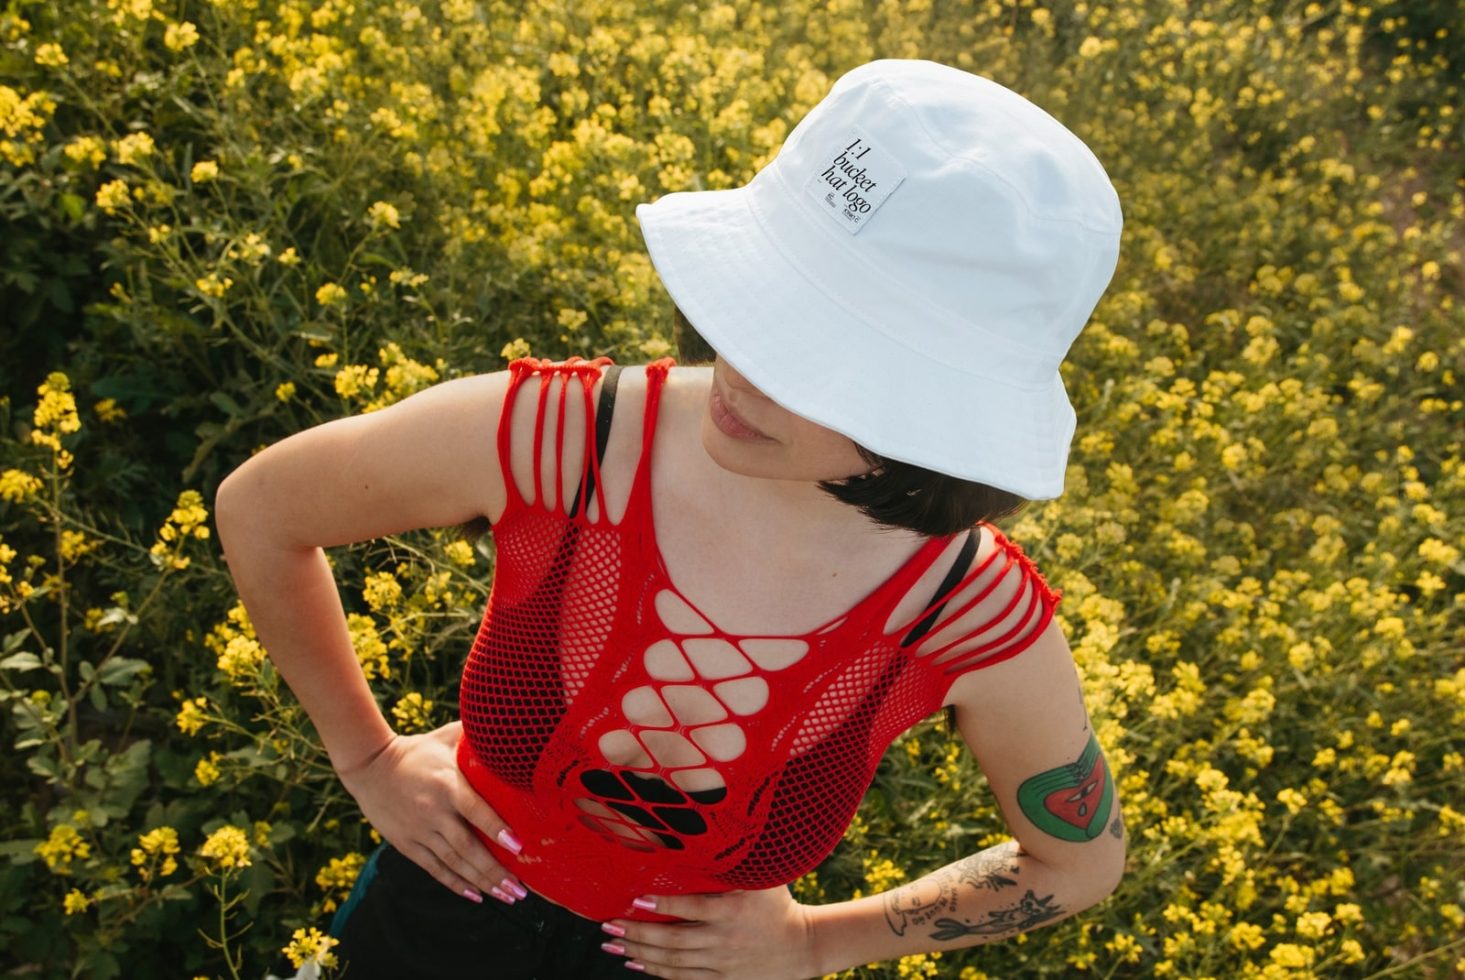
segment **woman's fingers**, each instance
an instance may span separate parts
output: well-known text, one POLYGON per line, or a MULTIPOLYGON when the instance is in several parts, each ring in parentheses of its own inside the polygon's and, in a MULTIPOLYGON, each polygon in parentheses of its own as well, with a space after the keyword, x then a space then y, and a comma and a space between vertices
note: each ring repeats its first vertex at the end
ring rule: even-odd
POLYGON ((521 853, 522 844, 504 822, 472 787, 460 773, 453 794, 453 800, 458 813, 470 824, 478 829, 485 837, 495 840, 507 850, 514 854, 521 853))
POLYGON ((497 888, 516 898, 522 897, 522 886, 492 855, 464 824, 458 822, 437 832, 440 845, 439 855, 442 860, 456 869, 459 875, 477 882, 481 890, 487 892, 497 888))
POLYGON ((445 887, 456 894, 477 902, 483 902, 483 891, 455 871, 427 846, 419 842, 415 842, 402 849, 403 853, 426 871, 436 880, 445 887))

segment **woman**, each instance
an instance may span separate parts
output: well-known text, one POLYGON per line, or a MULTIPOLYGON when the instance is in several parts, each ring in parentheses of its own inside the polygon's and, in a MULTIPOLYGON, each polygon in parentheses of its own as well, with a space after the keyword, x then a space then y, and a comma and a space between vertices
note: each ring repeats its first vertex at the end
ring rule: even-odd
POLYGON ((995 83, 930 62, 880 61, 849 72, 792 133, 774 161, 741 190, 670 195, 637 210, 652 258, 680 313, 717 354, 712 368, 517 361, 507 372, 447 382, 379 413, 330 423, 288 439, 248 461, 220 488, 217 521, 232 570, 261 640, 314 722, 341 778, 390 847, 369 868, 342 929, 349 976, 585 977, 634 970, 672 978, 813 976, 872 961, 990 941, 1068 916, 1109 894, 1123 870, 1123 832, 1113 782, 1089 725, 1069 650, 1051 615, 1058 598, 1018 548, 987 522, 1027 499, 1058 496, 1075 421, 1057 367, 1110 279, 1122 221, 1113 187, 1083 143, 1039 109, 995 83), (489 521, 498 549, 493 596, 463 676, 462 721, 425 735, 399 737, 388 727, 357 666, 323 548, 416 528, 489 521), (890 740, 944 704, 987 776, 1014 838, 887 893, 827 906, 800 906, 785 887, 834 848, 890 740))

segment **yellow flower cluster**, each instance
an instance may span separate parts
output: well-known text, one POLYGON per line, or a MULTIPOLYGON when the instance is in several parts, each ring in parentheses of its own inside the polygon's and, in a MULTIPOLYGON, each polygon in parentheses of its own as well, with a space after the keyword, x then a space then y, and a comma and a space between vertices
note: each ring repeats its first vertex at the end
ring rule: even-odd
POLYGON ((242 603, 236 603, 229 611, 224 622, 216 624, 204 640, 205 644, 217 657, 217 667, 231 684, 242 687, 251 685, 257 678, 267 652, 259 642, 242 603))
POLYGON ((367 858, 359 853, 353 852, 339 857, 334 857, 316 874, 315 883, 327 893, 322 911, 334 912, 340 903, 347 898, 364 866, 367 858))
POLYGON ((37 148, 43 144, 45 128, 55 111, 56 105, 52 97, 46 92, 23 93, 7 85, 0 85, 0 157, 12 166, 21 167, 35 160, 37 148))
POLYGON ((52 372, 38 388, 39 401, 33 413, 34 427, 31 432, 31 442, 52 449, 57 467, 61 470, 69 470, 74 458, 63 446, 61 437, 79 432, 81 426, 74 395, 71 391, 69 378, 62 372, 52 372))
POLYGON ((148 551, 158 566, 181 570, 190 566, 191 559, 182 553, 184 545, 190 540, 208 540, 211 532, 207 524, 209 515, 200 492, 193 490, 185 490, 179 496, 175 507, 158 532, 158 539, 148 551))
POLYGON ((307 929, 298 929, 293 933, 291 942, 281 949, 294 967, 301 968, 309 965, 332 970, 337 964, 337 956, 329 950, 340 943, 338 939, 324 934, 314 927, 307 929))
POLYGON ((52 872, 59 875, 70 875, 73 870, 72 863, 82 861, 91 857, 91 844, 81 836, 76 827, 68 823, 59 823, 51 828, 48 838, 35 846, 34 852, 43 859, 52 872))
POLYGON ((132 865, 138 869, 139 877, 146 883, 156 877, 166 877, 178 870, 176 856, 180 850, 177 831, 171 827, 163 826, 139 835, 139 846, 131 850, 130 857, 132 865))
POLYGON ((233 825, 225 825, 211 833, 200 848, 199 855, 213 872, 219 873, 242 869, 251 865, 249 836, 245 831, 233 825))
POLYGON ((424 698, 419 692, 409 692, 399 699, 392 709, 392 715, 397 724, 397 730, 407 733, 428 730, 431 726, 431 715, 434 705, 433 700, 424 698))

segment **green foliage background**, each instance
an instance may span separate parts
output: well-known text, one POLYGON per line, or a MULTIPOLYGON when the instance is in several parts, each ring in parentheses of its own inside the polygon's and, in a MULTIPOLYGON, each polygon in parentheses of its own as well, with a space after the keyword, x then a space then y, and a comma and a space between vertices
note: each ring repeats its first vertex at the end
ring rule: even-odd
MULTIPOLYGON (((868 0, 700 5, 591 0, 585 3, 9 0, 0 19, 0 686, 7 751, 0 759, 0 970, 26 976, 264 975, 296 928, 325 925, 372 840, 241 617, 201 511, 225 473, 259 447, 319 421, 384 405, 436 380, 500 368, 513 353, 651 358, 669 351, 670 313, 635 229, 633 205, 671 191, 741 185, 844 70, 875 57, 929 57, 996 78, 1056 114, 1092 146, 1118 186, 1128 221, 1119 273, 1064 370, 1081 422, 1063 500, 1031 509, 1009 529, 1067 596, 1060 608, 1110 760, 1122 774, 1132 869, 1116 898, 1070 922, 1013 943, 869 968, 867 975, 1450 976, 1465 958, 1465 619, 1461 284, 1463 15, 1457 4, 1121 0, 1072 4, 868 0)), ((365 670, 402 728, 439 725, 454 715, 456 673, 480 611, 493 558, 430 531, 334 555, 365 670)), ((887 887, 998 838, 1002 825, 968 760, 931 724, 895 745, 844 848, 799 888, 812 901, 887 887)))

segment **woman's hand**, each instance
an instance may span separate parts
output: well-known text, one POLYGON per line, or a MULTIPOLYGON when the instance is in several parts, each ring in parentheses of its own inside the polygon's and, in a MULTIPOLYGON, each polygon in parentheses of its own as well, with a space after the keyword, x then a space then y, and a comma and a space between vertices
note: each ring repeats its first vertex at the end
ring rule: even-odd
POLYGON ((685 922, 665 924, 616 919, 601 927, 613 937, 603 948, 613 955, 625 955, 632 970, 643 969, 646 974, 671 980, 798 980, 819 975, 808 908, 796 902, 786 887, 708 895, 657 896, 637 901, 658 913, 682 918, 685 922))
POLYGON ((337 771, 342 782, 358 803, 363 814, 382 837, 453 892, 480 903, 485 892, 510 904, 527 894, 519 881, 507 872, 471 830, 473 826, 517 854, 521 846, 507 826, 473 789, 456 764, 456 749, 462 726, 459 721, 420 735, 396 735, 370 759, 346 771, 337 771))

